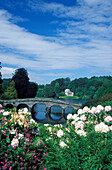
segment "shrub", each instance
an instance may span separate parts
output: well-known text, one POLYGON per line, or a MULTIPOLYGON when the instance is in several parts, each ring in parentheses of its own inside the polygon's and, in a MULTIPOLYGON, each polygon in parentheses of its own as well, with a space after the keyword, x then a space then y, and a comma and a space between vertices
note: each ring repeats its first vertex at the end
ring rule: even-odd
POLYGON ((0 149, 0 163, 2 169, 28 169, 51 170, 72 170, 70 169, 79 170, 93 170, 93 169, 97 170, 104 169, 108 170, 112 169, 112 107, 99 105, 95 107, 94 106, 89 108, 86 106, 82 109, 77 110, 74 114, 68 114, 67 119, 67 123, 64 125, 59 124, 55 125, 45 124, 37 124, 31 117, 30 113, 26 110, 19 110, 18 114, 14 111, 4 111, 1 104, 0 106, 0 121, 1 119, 0 132, 1 136, 0 141, 1 146, 0 149))

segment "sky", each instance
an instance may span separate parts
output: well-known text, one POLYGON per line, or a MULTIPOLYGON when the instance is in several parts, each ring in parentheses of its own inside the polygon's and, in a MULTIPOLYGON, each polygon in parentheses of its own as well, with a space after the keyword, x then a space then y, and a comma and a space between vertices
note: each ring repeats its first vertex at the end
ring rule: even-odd
POLYGON ((112 76, 112 0, 44 0, 0 0, 0 57, 2 78, 11 78, 17 68, 24 68, 27 70, 30 81, 36 82, 38 84, 47 84, 54 80, 58 78, 64 78, 69 77, 71 80, 82 77, 103 76, 112 76))

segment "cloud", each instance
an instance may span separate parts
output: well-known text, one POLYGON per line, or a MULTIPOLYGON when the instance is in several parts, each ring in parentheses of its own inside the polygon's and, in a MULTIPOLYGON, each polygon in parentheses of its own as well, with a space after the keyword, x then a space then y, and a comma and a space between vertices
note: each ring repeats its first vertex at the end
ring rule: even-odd
MULTIPOLYGON (((33 72, 45 71, 49 73, 38 74, 39 77, 36 77, 37 81, 39 78, 41 82, 45 81, 46 77, 54 77, 59 77, 61 70, 64 77, 64 70, 66 70, 66 76, 68 71, 72 73, 73 70, 86 69, 90 72, 98 72, 102 73, 102 71, 108 73, 112 73, 112 68, 111 70, 112 62, 112 16, 111 12, 112 6, 112 2, 108 0, 107 1, 103 0, 99 1, 93 0, 77 0, 77 4, 73 6, 66 6, 60 3, 53 3, 55 2, 48 3, 44 2, 40 3, 32 0, 27 2, 29 2, 28 6, 36 12, 51 13, 52 15, 57 17, 56 22, 60 23, 60 28, 57 28, 57 34, 55 37, 41 36, 37 34, 33 34, 24 28, 17 25, 13 20, 14 16, 5 10, 0 10, 0 50, 1 62, 8 64, 12 67, 15 66, 16 68, 23 67, 31 71, 31 77, 35 77, 35 73, 33 72), (62 20, 58 20, 58 18, 62 18, 62 20)), ((51 22, 55 24, 55 20, 51 22)))
POLYGON ((14 73, 16 69, 7 67, 2 67, 1 70, 2 78, 9 78, 10 77, 11 78, 14 73))

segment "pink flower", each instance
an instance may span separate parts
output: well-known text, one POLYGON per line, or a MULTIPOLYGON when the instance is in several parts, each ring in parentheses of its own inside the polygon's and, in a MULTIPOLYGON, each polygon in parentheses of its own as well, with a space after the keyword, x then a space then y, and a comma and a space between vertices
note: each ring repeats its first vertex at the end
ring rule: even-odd
POLYGON ((4 109, 2 109, 1 111, 0 109, 0 113, 3 113, 4 111, 4 109))
POLYGON ((10 170, 12 169, 12 166, 10 166, 9 169, 10 170))
POLYGON ((1 103, 0 106, 1 109, 3 107, 1 103))

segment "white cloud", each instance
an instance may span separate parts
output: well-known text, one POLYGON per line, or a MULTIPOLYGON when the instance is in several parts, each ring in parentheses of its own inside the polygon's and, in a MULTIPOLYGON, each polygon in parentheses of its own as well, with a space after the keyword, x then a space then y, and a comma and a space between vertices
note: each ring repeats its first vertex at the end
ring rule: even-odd
MULTIPOLYGON (((90 72, 94 72, 94 67, 98 71, 102 72, 102 70, 107 73, 110 72, 112 73, 112 36, 112 16, 111 12, 112 6, 112 2, 103 0, 99 1, 93 0, 78 0, 76 6, 65 6, 59 3, 43 3, 38 4, 36 0, 34 4, 33 0, 29 5, 34 11, 40 10, 45 13, 46 12, 50 12, 57 17, 57 23, 59 17, 65 18, 63 23, 61 21, 62 28, 57 30, 57 37, 50 37, 37 35, 30 32, 14 23, 13 20, 14 16, 4 10, 0 10, 0 50, 1 62, 8 64, 12 67, 23 67, 27 69, 34 71, 51 71, 51 73, 40 75, 36 79, 42 82, 44 81, 45 77, 57 77, 61 74, 56 71, 65 69, 69 70, 92 68, 90 72)), ((63 70, 61 75, 64 76, 63 70)), ((33 77, 34 73, 30 75, 33 77)))
POLYGON ((13 74, 14 74, 16 69, 7 67, 2 67, 1 70, 2 78, 12 78, 13 74))

